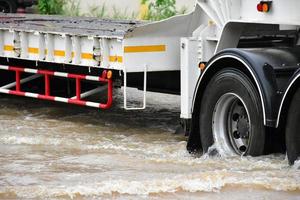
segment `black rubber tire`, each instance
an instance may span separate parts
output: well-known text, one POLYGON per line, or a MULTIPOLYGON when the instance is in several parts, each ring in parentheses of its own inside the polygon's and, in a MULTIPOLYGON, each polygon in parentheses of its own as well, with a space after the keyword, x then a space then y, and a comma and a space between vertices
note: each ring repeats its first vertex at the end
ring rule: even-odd
POLYGON ((0 14, 1 12, 4 13, 2 12, 7 13, 16 13, 17 9, 17 2, 14 0, 0 0, 0 14))
POLYGON ((286 128, 286 142, 287 154, 289 162, 289 164, 293 165, 296 159, 297 160, 300 156, 300 106, 300 88, 298 88, 291 102, 288 113, 286 128))
POLYGON ((213 115, 215 107, 218 101, 224 94, 231 93, 238 95, 243 100, 245 104, 248 109, 251 121, 251 130, 248 150, 242 155, 259 156, 264 153, 265 133, 265 128, 263 122, 262 106, 261 106, 259 94, 249 78, 245 74, 239 70, 231 68, 225 68, 215 75, 208 84, 201 102, 199 121, 199 125, 201 142, 204 153, 208 152, 209 147, 211 147, 214 143, 213 135, 212 131, 213 115))

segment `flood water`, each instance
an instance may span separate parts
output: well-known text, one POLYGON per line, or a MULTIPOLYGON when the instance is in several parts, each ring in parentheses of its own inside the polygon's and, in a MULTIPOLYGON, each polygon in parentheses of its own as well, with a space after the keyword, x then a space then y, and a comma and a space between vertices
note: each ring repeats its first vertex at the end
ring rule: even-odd
MULTIPOLYGON (((179 96, 156 94, 152 93, 148 95, 148 108, 144 111, 123 111, 122 105, 121 91, 116 91, 116 99, 114 107, 108 111, 101 111, 93 109, 39 101, 32 99, 0 96, 0 199, 223 199, 300 199, 300 171, 297 166, 289 167, 285 155, 273 155, 256 158, 247 157, 211 158, 205 155, 196 157, 186 153, 186 138, 181 135, 173 135, 179 122, 179 108, 180 100, 179 96)), ((137 104, 140 99, 134 99, 137 104)))

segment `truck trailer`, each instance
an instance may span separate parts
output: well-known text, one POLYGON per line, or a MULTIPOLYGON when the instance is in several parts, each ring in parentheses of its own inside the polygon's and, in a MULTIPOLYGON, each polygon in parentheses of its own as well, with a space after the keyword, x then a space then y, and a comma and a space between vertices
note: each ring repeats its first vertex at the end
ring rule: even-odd
POLYGON ((300 18, 300 1, 294 0, 197 0, 193 12, 158 22, 98 19, 94 18, 51 16, 16 14, 0 14, 0 93, 9 94, 103 109, 109 109, 113 103, 113 87, 123 87, 124 110, 144 110, 147 105, 146 93, 149 91, 181 95, 181 128, 188 137, 187 150, 191 153, 202 151, 206 153, 217 152, 222 155, 260 156, 271 152, 286 151, 290 165, 294 163, 300 155, 300 88, 300 42, 299 38, 300 18), (130 104, 129 100, 128 86, 142 90, 143 97, 139 106, 130 104))

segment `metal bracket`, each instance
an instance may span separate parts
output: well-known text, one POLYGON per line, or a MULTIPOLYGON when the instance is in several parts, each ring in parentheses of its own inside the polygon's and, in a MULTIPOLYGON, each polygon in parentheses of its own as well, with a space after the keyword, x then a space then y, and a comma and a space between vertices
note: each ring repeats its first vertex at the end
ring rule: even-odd
POLYGON ((147 65, 145 65, 144 68, 144 78, 143 95, 143 106, 141 107, 135 107, 137 108, 131 107, 129 108, 127 105, 127 72, 125 68, 124 67, 123 73, 124 71, 124 109, 127 110, 144 110, 146 107, 146 96, 147 90, 146 92, 147 88, 147 65))

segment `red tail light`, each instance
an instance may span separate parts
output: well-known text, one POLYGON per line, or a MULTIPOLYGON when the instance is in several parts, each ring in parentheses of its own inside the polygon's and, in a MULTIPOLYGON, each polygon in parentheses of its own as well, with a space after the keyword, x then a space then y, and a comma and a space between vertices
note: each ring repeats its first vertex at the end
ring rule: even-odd
POLYGON ((257 6, 257 11, 262 12, 263 12, 263 6, 260 2, 257 6))
POLYGON ((272 1, 261 1, 257 6, 257 11, 266 13, 269 12, 272 4, 272 1))

